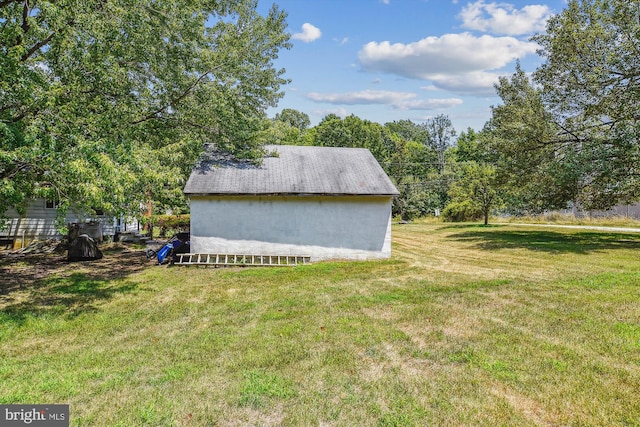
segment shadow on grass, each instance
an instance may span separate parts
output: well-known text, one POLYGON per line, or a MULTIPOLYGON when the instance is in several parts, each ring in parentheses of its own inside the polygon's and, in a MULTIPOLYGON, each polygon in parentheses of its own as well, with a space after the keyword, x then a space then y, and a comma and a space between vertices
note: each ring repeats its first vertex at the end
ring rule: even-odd
POLYGON ((488 250, 518 248, 553 253, 567 253, 586 254, 599 251, 615 249, 640 249, 640 236, 621 233, 591 232, 586 231, 565 233, 561 232, 530 230, 503 230, 499 227, 483 227, 483 229, 456 233, 450 236, 450 239, 475 243, 479 249, 488 250))
POLYGON ((141 252, 106 253, 102 260, 82 263, 67 263, 64 257, 47 255, 23 257, 1 257, 0 262, 0 321, 21 324, 30 318, 55 317, 74 317, 83 313, 96 311, 99 303, 110 299, 119 294, 134 292, 137 286, 134 282, 125 280, 128 276, 149 267, 149 263, 141 252))

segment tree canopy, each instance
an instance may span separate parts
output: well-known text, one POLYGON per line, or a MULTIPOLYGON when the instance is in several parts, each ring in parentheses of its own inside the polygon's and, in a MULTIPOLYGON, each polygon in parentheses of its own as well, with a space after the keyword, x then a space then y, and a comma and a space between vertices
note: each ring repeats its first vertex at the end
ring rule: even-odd
POLYGON ((578 195, 581 166, 577 161, 575 148, 572 144, 564 145, 556 143, 560 129, 555 123, 554 119, 543 102, 541 89, 535 87, 523 70, 517 65, 517 70, 510 78, 502 77, 496 86, 497 92, 503 101, 502 105, 492 107, 492 118, 488 121, 479 138, 487 153, 485 158, 498 166, 496 181, 509 190, 514 210, 520 209, 534 213, 547 209, 564 208, 568 200, 574 200, 578 195))
POLYGON ((388 133, 384 127, 377 123, 362 119, 354 115, 349 116, 343 119, 333 114, 328 114, 315 128, 314 141, 315 145, 323 146, 342 147, 351 147, 368 148, 378 161, 383 161, 388 155, 393 143, 390 141, 388 133))
POLYGON ((275 105, 281 96, 280 87, 287 82, 272 64, 280 49, 289 47, 284 13, 274 6, 265 17, 258 14, 256 0, 175 0, 160 2, 145 0, 133 2, 122 0, 2 0, 0 6, 0 214, 10 207, 20 208, 30 197, 58 198, 64 207, 95 208, 115 213, 136 211, 144 198, 169 199, 180 194, 181 182, 201 151, 203 143, 214 143, 218 148, 241 156, 259 158, 262 146, 255 136, 261 128, 265 108, 275 105))
POLYGON ((480 217, 484 218, 484 225, 488 224, 490 212, 500 204, 500 199, 498 190, 495 182, 496 176, 496 170, 494 166, 473 162, 469 162, 461 165, 461 169, 460 178, 452 184, 449 193, 451 200, 443 212, 443 215, 446 219, 463 221, 480 217))
POLYGON ((571 0, 563 11, 548 21, 546 32, 533 38, 541 45, 539 52, 545 62, 533 73, 533 81, 519 68, 510 80, 503 77, 497 87, 504 104, 493 109, 493 116, 487 127, 495 149, 501 153, 507 172, 513 176, 512 185, 528 198, 527 205, 539 209, 561 207, 572 201, 588 209, 604 209, 621 202, 638 201, 640 178, 640 57, 638 47, 640 43, 640 2, 621 0, 571 0))
POLYGON ((444 170, 446 161, 445 154, 448 149, 452 147, 456 133, 452 123, 449 117, 443 114, 441 114, 428 120, 425 125, 428 131, 429 136, 428 143, 436 152, 438 156, 438 160, 441 174, 444 170))
POLYGON ((310 124, 310 119, 307 114, 294 109, 287 108, 283 110, 275 116, 275 120, 288 124, 290 126, 302 131, 308 128, 310 124))
POLYGON ((640 140, 640 57, 638 47, 640 43, 640 3, 636 1, 614 0, 571 0, 564 11, 549 21, 546 33, 535 38, 542 47, 540 53, 546 61, 535 73, 535 79, 543 87, 543 97, 561 130, 555 145, 571 145, 577 154, 577 160, 582 167, 579 201, 587 207, 607 208, 621 201, 637 200, 640 195, 640 140))

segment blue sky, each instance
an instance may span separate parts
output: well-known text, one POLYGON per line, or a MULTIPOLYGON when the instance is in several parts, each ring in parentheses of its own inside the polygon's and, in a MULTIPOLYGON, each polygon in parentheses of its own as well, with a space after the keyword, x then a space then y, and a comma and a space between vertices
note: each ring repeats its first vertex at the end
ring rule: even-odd
POLYGON ((566 0, 495 1, 487 0, 259 0, 259 7, 264 13, 274 2, 288 14, 287 21, 293 47, 282 51, 274 66, 287 69, 285 76, 292 82, 284 87, 285 96, 276 107, 267 111, 270 117, 285 108, 293 108, 308 114, 313 126, 331 112, 343 117, 351 114, 383 124, 391 121, 405 119, 421 122, 439 114, 448 114, 458 132, 470 127, 479 131, 490 116, 490 106, 501 103, 493 87, 499 75, 511 75, 519 58, 525 71, 532 72, 542 62, 536 53, 537 46, 529 40, 532 34, 543 32, 546 19, 566 7, 566 0))

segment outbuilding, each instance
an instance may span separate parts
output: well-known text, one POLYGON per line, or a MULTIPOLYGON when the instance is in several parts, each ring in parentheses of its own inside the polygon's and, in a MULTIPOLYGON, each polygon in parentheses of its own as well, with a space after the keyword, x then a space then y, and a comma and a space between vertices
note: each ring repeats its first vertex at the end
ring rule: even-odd
POLYGON ((393 197, 399 195, 397 190, 368 149, 304 146, 285 146, 273 145, 266 147, 267 155, 259 165, 208 150, 192 172, 184 190, 190 200, 191 220, 191 252, 195 254, 229 254, 307 256, 312 260, 341 259, 365 259, 388 258, 391 254, 391 205, 393 197))

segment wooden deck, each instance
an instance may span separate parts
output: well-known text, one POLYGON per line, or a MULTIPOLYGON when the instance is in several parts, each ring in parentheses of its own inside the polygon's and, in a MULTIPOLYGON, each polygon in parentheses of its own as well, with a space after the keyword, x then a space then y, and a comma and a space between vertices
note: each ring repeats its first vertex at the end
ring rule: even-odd
POLYGON ((293 266, 310 264, 310 256, 276 255, 257 255, 235 254, 178 254, 175 265, 189 265, 218 267, 229 266, 293 266))

